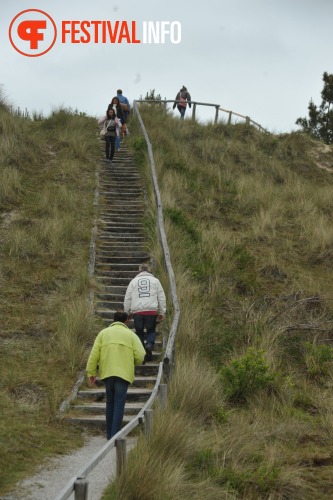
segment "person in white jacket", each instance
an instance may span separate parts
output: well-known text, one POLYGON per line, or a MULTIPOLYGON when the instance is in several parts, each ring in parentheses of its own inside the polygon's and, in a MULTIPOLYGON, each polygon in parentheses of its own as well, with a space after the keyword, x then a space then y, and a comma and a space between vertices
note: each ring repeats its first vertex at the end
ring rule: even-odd
POLYGON ((157 320, 162 321, 166 313, 166 299, 164 291, 160 282, 152 273, 148 264, 141 264, 139 267, 139 273, 129 284, 125 295, 124 304, 124 311, 133 316, 135 329, 136 333, 144 346, 146 351, 146 361, 151 361, 153 348, 156 337, 156 328, 157 320), (147 335, 146 343, 144 343, 144 331, 145 327, 147 335))

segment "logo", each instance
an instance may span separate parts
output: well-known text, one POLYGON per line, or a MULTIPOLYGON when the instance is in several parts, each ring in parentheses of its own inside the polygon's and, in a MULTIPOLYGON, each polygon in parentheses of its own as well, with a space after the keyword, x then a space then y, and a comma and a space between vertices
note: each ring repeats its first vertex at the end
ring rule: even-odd
MULTIPOLYGON (((93 44, 97 45, 116 44, 179 44, 181 40, 181 23, 177 21, 143 21, 140 34, 140 28, 135 20, 62 20, 59 26, 59 40, 63 44, 93 44)), ((9 39, 14 49, 22 55, 30 57, 37 57, 46 54, 54 45, 57 39, 57 27, 51 16, 42 10, 36 9, 27 9, 16 15, 11 22, 9 28, 9 39)))
POLYGON ((52 48, 55 43, 57 36, 57 30, 56 25, 52 18, 48 14, 41 10, 35 9, 28 9, 21 12, 14 17, 9 28, 9 35, 10 41, 15 50, 24 56, 33 57, 37 57, 45 54, 52 48))

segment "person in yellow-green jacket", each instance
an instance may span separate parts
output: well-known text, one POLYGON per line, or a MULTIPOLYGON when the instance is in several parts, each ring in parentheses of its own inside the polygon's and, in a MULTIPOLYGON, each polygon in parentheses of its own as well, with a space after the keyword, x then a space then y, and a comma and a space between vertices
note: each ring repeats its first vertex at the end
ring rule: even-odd
POLYGON ((134 379, 134 366, 142 364, 145 354, 145 350, 138 336, 131 330, 127 327, 128 315, 125 311, 116 311, 114 315, 114 322, 108 327, 99 332, 94 343, 88 360, 86 369, 88 378, 91 385, 96 383, 97 366, 100 379, 104 382, 106 393, 106 436, 108 440, 120 431, 124 414, 128 385, 133 383, 134 379))

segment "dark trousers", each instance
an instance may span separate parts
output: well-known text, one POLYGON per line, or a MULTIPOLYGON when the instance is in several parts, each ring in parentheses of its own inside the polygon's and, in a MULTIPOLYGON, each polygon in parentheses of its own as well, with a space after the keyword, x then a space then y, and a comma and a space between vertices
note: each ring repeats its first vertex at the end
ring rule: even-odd
POLYGON ((181 116, 180 115, 180 119, 184 119, 185 114, 186 110, 186 107, 184 106, 177 106, 178 110, 179 111, 181 116))
POLYGON ((129 382, 119 377, 113 376, 105 379, 103 381, 105 385, 106 393, 106 436, 109 441, 115 434, 121 430, 125 407, 128 386, 129 382))
POLYGON ((112 160, 114 156, 115 151, 115 147, 116 137, 112 136, 106 136, 105 139, 106 139, 105 144, 106 148, 105 152, 106 156, 106 159, 108 159, 112 160))
POLYGON ((146 344, 151 344, 153 347, 155 342, 156 336, 156 331, 157 315, 148 315, 134 314, 133 316, 135 329, 136 333, 144 346, 144 328, 146 328, 147 335, 146 344))

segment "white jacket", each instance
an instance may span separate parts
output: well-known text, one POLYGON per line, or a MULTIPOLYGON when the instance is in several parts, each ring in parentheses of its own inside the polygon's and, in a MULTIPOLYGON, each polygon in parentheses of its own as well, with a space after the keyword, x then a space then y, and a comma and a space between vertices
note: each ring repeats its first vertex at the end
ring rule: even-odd
POLYGON ((157 314, 165 315, 166 311, 166 297, 160 281, 150 273, 146 271, 142 271, 129 283, 125 296, 124 303, 124 310, 129 314, 146 311, 156 311, 157 314))

